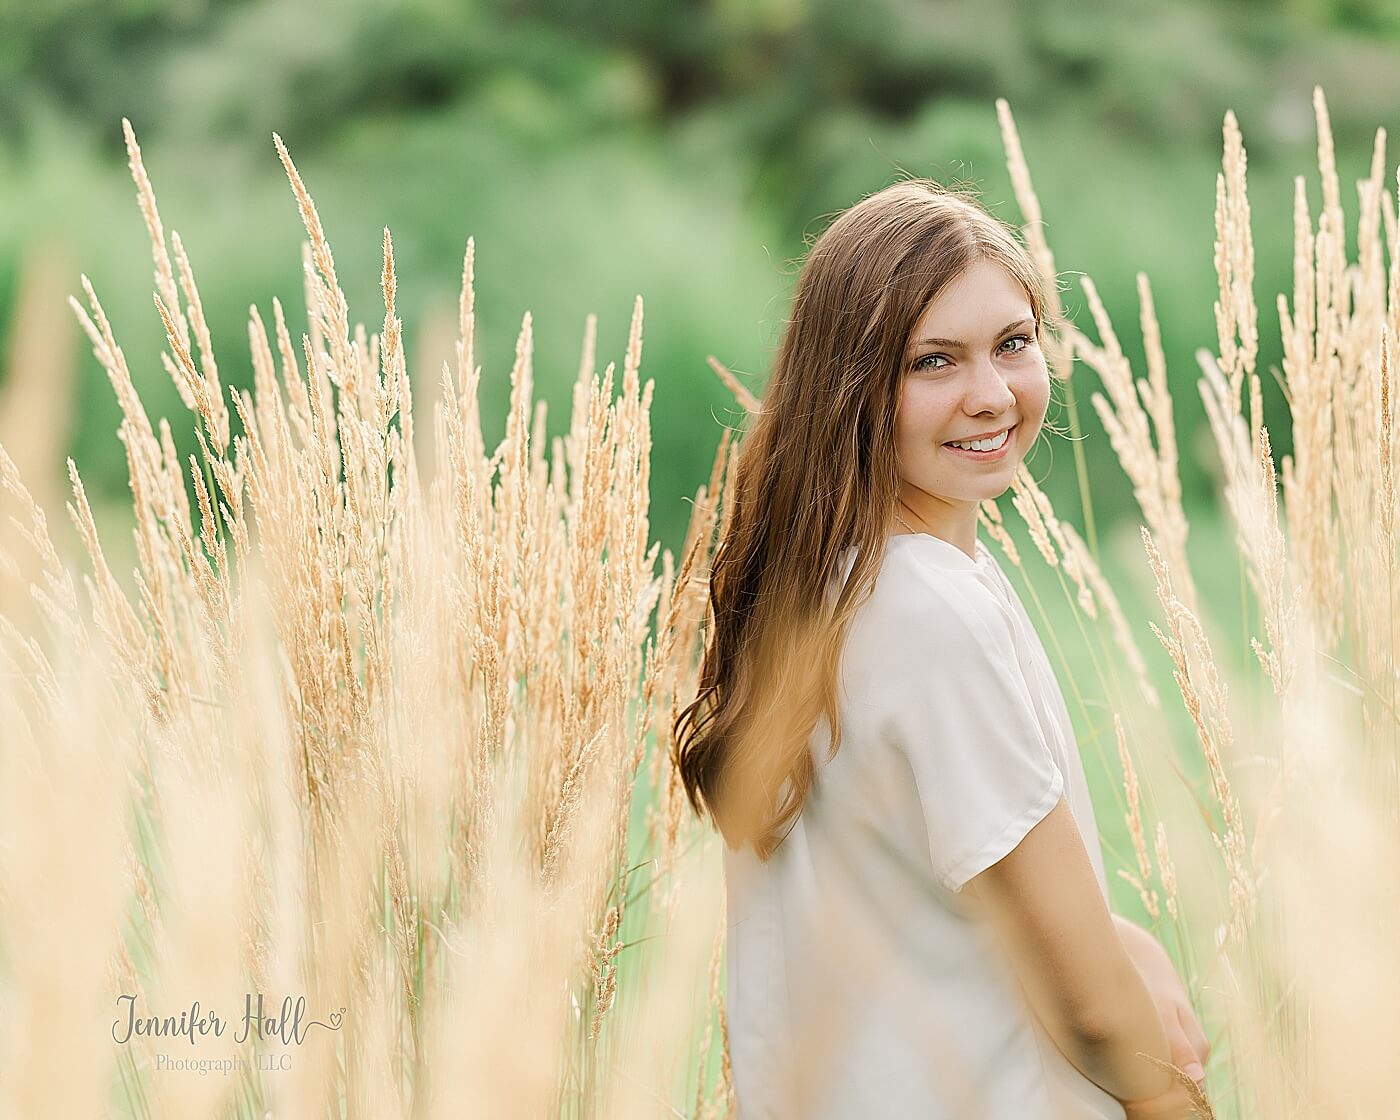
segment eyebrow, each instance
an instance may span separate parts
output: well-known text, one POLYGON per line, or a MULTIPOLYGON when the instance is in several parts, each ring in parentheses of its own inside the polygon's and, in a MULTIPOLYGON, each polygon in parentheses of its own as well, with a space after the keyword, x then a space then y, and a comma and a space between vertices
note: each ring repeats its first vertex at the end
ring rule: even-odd
MULTIPOLYGON (((967 349, 968 343, 957 340, 942 338, 927 338, 915 343, 914 347, 929 345, 940 345, 958 349, 967 349)), ((1005 326, 993 337, 998 337, 1017 327, 1029 324, 1034 324, 1034 318, 1020 318, 1005 326)))

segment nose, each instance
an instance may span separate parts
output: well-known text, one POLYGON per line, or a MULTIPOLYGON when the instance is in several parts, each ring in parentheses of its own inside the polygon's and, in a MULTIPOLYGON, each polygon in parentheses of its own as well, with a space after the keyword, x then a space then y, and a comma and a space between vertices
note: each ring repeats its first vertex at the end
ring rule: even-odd
POLYGON ((1009 385, 1007 379, 992 360, 984 358, 975 363, 973 373, 965 394, 963 408, 970 415, 980 415, 984 414, 1003 415, 1015 402, 1016 398, 1009 385))

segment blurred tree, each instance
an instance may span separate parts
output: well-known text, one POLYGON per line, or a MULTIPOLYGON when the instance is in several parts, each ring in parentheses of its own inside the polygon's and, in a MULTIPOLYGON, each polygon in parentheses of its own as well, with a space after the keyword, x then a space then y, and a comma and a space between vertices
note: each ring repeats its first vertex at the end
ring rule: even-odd
MULTIPOLYGON (((0 332, 13 313, 12 277, 22 248, 42 230, 62 228, 115 318, 127 324, 134 370, 155 414, 180 406, 158 365, 143 235, 124 167, 119 117, 133 119, 172 226, 187 237, 218 347, 243 352, 247 303, 278 292, 291 313, 299 298, 297 223, 268 140, 278 130, 310 177, 359 319, 375 323, 378 232, 390 223, 400 255, 401 304, 410 316, 453 301, 465 237, 478 235, 484 353, 508 369, 521 311, 534 310, 538 366, 558 424, 585 314, 600 314, 600 353, 620 354, 633 293, 648 295, 648 350, 678 410, 658 409, 657 503, 672 503, 706 472, 716 429, 693 418, 731 405, 703 362, 713 352, 759 389, 803 246, 833 214, 901 173, 972 183, 998 215, 1018 223, 991 101, 1007 96, 1021 127, 1076 321, 1090 332, 1073 271, 1092 273, 1130 354, 1138 344, 1134 272, 1150 272, 1173 377, 1195 379, 1194 348, 1213 345, 1212 213, 1223 109, 1235 109, 1249 147, 1264 374, 1277 359, 1270 293, 1291 289, 1292 169, 1313 165, 1312 85, 1326 88, 1344 181, 1365 172, 1381 108, 1400 103, 1396 8, 1383 0, 1223 0, 1045 2, 925 0, 686 0, 640 5, 628 0, 180 0, 0 0, 0 272, 0 332)), ((114 412, 99 370, 85 353, 76 443, 121 481, 114 412)), ((1119 478, 1104 440, 1091 438, 1084 450, 1106 480, 1119 478)), ((1188 493, 1212 486, 1206 467, 1189 456, 1182 469, 1188 493)), ((487 378, 484 409, 504 411, 500 384, 487 378)), ((1187 385, 1182 426, 1201 420, 1187 385)), ((1129 487, 1105 481, 1111 503, 1129 501, 1129 487)), ((229 358, 231 384, 245 363, 229 358)))

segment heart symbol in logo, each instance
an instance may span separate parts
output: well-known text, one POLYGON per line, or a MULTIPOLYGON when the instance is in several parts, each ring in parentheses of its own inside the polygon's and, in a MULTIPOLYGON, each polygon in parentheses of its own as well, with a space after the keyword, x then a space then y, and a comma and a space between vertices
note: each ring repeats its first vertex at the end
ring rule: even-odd
POLYGON ((340 1028, 343 1018, 345 1009, 341 1008, 336 1012, 329 1015, 331 1029, 335 1030, 340 1028))

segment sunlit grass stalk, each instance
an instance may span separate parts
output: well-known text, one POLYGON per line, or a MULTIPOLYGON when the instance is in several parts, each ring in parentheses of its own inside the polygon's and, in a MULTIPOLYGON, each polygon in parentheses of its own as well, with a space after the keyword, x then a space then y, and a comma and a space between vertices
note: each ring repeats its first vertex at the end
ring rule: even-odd
MULTIPOLYGON (((617 1115, 606 1102, 723 1100, 727 1084, 681 1077, 708 1021, 720 1021, 712 923, 694 920, 714 903, 711 846, 675 802, 667 741, 678 696, 691 689, 704 577, 726 477, 723 448, 711 484, 700 490, 681 568, 648 539, 651 382, 640 382, 642 305, 636 301, 618 396, 611 366, 595 374, 591 316, 567 436, 546 443, 544 407, 533 402, 532 323, 526 314, 517 343, 505 440, 488 458, 479 429, 472 241, 465 252, 455 372, 444 364, 431 461, 419 461, 391 235, 383 236, 383 331, 352 324, 321 218, 284 144, 273 137, 309 237, 302 254, 309 327, 296 341, 275 299, 271 335, 255 306, 248 321, 253 390, 224 393, 190 259, 172 231, 173 261, 132 128, 123 125, 156 270, 155 306, 170 348, 161 361, 194 417, 198 452, 181 465, 169 423, 152 424, 94 288, 72 305, 121 406, 137 558, 132 598, 112 570, 78 468, 70 462, 71 515, 86 556, 85 602, 10 458, 0 453, 0 483, 21 505, 23 541, 38 557, 44 629, 0 625, 0 702, 24 706, 28 748, 39 758, 95 737, 45 727, 46 713, 94 711, 53 664, 65 638, 94 659, 128 703, 102 739, 130 736, 132 754, 102 753, 120 829, 108 847, 131 856, 100 879, 131 916, 67 928, 52 944, 67 954, 112 954, 113 985, 90 981, 82 995, 105 1020, 116 991, 137 991, 153 1015, 198 998, 230 1015, 242 990, 304 994, 320 1025, 287 1071, 189 1079, 152 1069, 160 1049, 145 1039, 68 1054, 72 1092, 100 1092, 131 1116, 246 1115, 617 1115), (710 932, 680 953, 663 934, 685 922, 710 932), (633 829, 633 804, 668 805, 663 823, 633 829), (626 869, 641 862, 657 870, 638 894, 626 869)), ((20 948, 24 909, 7 910, 4 930, 14 1015, 39 1014, 20 948)), ((25 881, 86 882, 42 852, 6 867, 5 890, 26 905, 38 900, 25 881)), ((48 1066, 10 1089, 21 1114, 94 1115, 55 1098, 48 1066)), ((223 1043, 212 1054, 255 1060, 265 1049, 223 1043)), ((36 788, 12 767, 11 795, 33 800, 36 788)), ((36 1019, 35 1045, 55 1041, 36 1019)))

